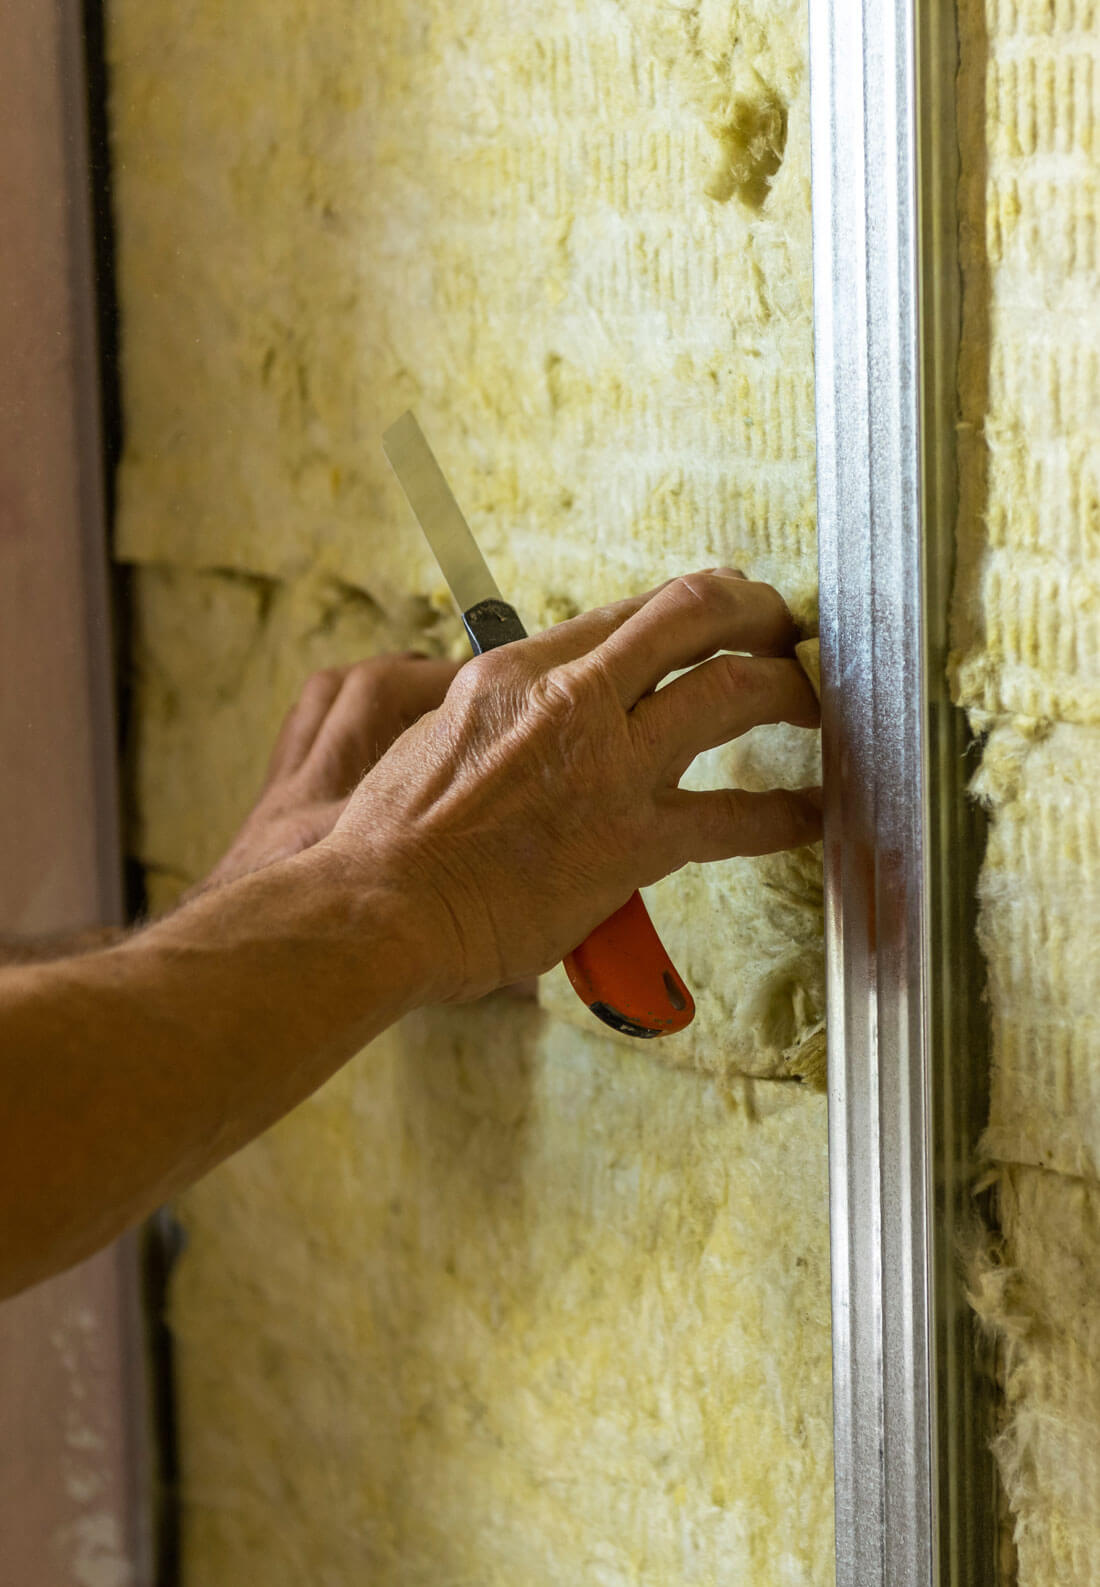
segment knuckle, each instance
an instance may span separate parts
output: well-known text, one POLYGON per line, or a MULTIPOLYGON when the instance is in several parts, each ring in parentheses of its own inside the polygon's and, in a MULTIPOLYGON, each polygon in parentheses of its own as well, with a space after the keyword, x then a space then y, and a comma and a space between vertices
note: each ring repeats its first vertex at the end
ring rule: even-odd
POLYGON ((345 685, 344 697, 347 704, 357 716, 376 708, 382 701, 386 692, 377 673, 355 672, 350 676, 345 685))
POLYGON ((365 659, 354 664, 349 673, 348 685, 358 699, 364 702, 381 701, 399 691, 403 672, 408 664, 400 656, 387 654, 365 659))
POLYGON ((752 693, 758 688, 760 680, 759 669, 749 657, 736 654, 727 654, 716 658, 710 667, 710 673, 721 696, 727 697, 731 694, 744 695, 752 693))
POLYGON ((451 706, 463 712, 467 712, 484 704, 488 697, 497 698, 515 691, 520 673, 514 657, 507 656, 502 648, 469 659, 460 666, 450 683, 447 692, 447 700, 451 706))
POLYGON ((288 720, 304 709, 308 712, 329 705, 340 689, 343 677, 341 670, 336 668, 325 668, 310 674, 306 679, 299 692, 297 699, 288 714, 288 720))
POLYGON ((781 594, 770 584, 746 579, 742 576, 708 570, 689 573, 674 581, 680 588, 676 598, 684 605, 701 606, 711 612, 722 615, 753 610, 760 616, 785 628, 791 621, 788 607, 781 594))
POLYGON ((617 601, 605 603, 591 609, 587 615, 589 619, 610 626, 616 625, 628 615, 634 604, 629 598, 617 601))
POLYGON ((303 691, 319 692, 330 690, 341 682, 343 674, 340 668, 330 667, 317 670, 311 674, 307 680, 303 691))
POLYGON ((712 572, 695 572, 681 576, 676 582, 683 592, 682 599, 693 604, 700 604, 711 610, 725 610, 730 603, 731 581, 712 572))
POLYGON ((479 688, 497 688, 513 682, 517 673, 516 657, 507 653, 506 647, 501 646, 473 658, 463 668, 458 677, 466 676, 470 684, 479 688))
POLYGON ((772 626, 778 643, 780 639, 785 647, 791 647, 799 636, 789 607, 783 596, 774 586, 764 583, 754 583, 748 587, 751 601, 772 626))
POLYGON ((392 680, 400 671, 402 667, 401 657, 385 654, 364 659, 354 664, 351 673, 353 680, 373 684, 378 682, 392 680))
POLYGON ((533 706, 544 714, 560 719, 571 719, 582 709, 590 692, 585 672, 576 666, 568 663, 546 671, 531 682, 529 697, 533 706))
POLYGON ((595 609, 595 615, 601 619, 610 630, 619 626, 643 607, 646 599, 642 596, 632 595, 606 604, 595 609))
POLYGON ((447 693, 447 701, 454 706, 465 706, 481 686, 477 670, 472 660, 463 663, 451 681, 447 693))

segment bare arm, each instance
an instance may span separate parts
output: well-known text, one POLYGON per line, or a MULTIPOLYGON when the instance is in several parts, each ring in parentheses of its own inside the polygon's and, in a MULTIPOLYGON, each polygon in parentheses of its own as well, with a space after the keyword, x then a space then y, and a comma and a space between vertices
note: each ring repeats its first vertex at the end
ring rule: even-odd
POLYGON ((13 969, 0 974, 0 1092, 8 1137, 0 1162, 0 1294, 13 1292, 87 1255, 235 1151, 311 1093, 372 1036, 435 991, 423 957, 426 943, 407 923, 401 900, 363 884, 358 872, 318 847, 199 898, 116 948, 64 961, 13 969))
MULTIPOLYGON (((303 801, 276 792, 271 816, 239 839, 237 873, 119 946, 66 961, 0 970, 0 1113, 9 1123, 12 1147, 0 1157, 0 1293, 12 1291, 84 1256, 249 1140, 311 1092, 372 1036, 419 1002, 469 998, 548 969, 635 890, 688 862, 765 852, 817 840, 821 821, 815 792, 686 792, 677 785, 695 755, 766 721, 817 725, 817 699, 791 652, 798 635, 778 594, 723 572, 692 575, 466 664, 445 695, 399 735, 360 781, 371 757, 340 734, 284 732, 299 789, 315 787, 303 768, 331 763, 339 774, 306 820, 303 801), (654 694, 668 672, 694 669, 654 694)), ((369 668, 330 680, 322 722, 338 707, 352 675, 367 679, 346 708, 357 723, 368 720, 369 668)))
POLYGON ((125 927, 99 926, 72 932, 41 937, 11 938, 0 938, 0 967, 48 962, 96 951, 120 943, 129 933, 125 927))
MULTIPOLYGON (((318 672, 310 677, 284 722, 272 752, 260 795, 229 849, 210 874, 186 892, 186 900, 310 848, 330 833, 356 784, 401 733, 425 712, 441 703, 459 665, 412 651, 318 672)), ((133 936, 134 927, 92 926, 80 930, 35 937, 0 937, 0 967, 50 962, 114 946, 133 936)))
POLYGON ((379 972, 401 936, 391 908, 364 885, 345 898, 341 879, 320 848, 362 775, 413 721, 443 700, 458 665, 407 652, 312 675, 282 727, 259 799, 223 859, 168 918, 130 931, 107 926, 52 937, 0 940, 0 1108, 12 1145, 0 1153, 0 1296, 87 1255, 250 1139, 306 1095, 379 1026, 348 1036, 365 997, 384 1024, 402 1011, 402 977, 412 969, 409 955, 375 987, 360 958, 370 953, 379 972), (334 937, 347 949, 356 976, 353 994, 343 985, 334 937))

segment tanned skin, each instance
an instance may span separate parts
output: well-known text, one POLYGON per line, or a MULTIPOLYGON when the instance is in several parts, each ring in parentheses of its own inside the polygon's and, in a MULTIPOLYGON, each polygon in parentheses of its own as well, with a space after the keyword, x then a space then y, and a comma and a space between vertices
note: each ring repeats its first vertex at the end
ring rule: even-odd
POLYGON ((277 742, 265 791, 226 858, 174 914, 106 944, 76 943, 77 952, 0 965, 0 1110, 7 1136, 0 1158, 0 1295, 11 1294, 86 1257, 275 1123, 385 1027, 421 1004, 468 1000, 547 971, 634 892, 687 864, 798 847, 821 836, 818 790, 685 792, 677 785, 696 755, 768 721, 816 727, 819 705, 792 652, 799 635, 779 594, 723 568, 692 574, 459 666, 406 654, 312 677, 277 742), (693 669, 656 692, 671 671, 693 669))

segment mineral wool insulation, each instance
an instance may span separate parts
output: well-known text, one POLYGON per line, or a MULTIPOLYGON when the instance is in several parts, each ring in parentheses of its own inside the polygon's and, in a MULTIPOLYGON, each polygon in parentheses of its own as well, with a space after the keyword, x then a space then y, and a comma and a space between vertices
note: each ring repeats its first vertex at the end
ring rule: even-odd
POLYGON ((976 787, 992 815, 982 890, 981 938, 988 960, 994 1048, 991 1112, 985 1145, 999 1202, 999 1238, 974 1276, 976 1302, 1000 1341, 1005 1392, 998 1452, 1021 1587, 1092 1587, 1100 1578, 1100 803, 1100 196, 1096 166, 1100 123, 1100 7, 1092 0, 962 0, 960 104, 964 288, 957 695, 988 737, 976 787))
MULTIPOLYGON (((386 648, 461 649, 444 591, 383 463, 379 434, 407 406, 420 414, 502 584, 533 628, 688 568, 728 561, 778 585, 811 632, 815 613, 807 94, 803 2, 733 5, 557 0, 533 10, 498 0, 153 4, 112 0, 109 26, 126 414, 118 552, 135 567, 136 847, 159 903, 211 863, 246 809, 279 717, 310 668, 386 648)), ((296 1114, 186 1197, 179 1210, 190 1239, 171 1297, 179 1376, 185 1587, 311 1584, 827 1584, 833 1580, 825 1105, 809 1085, 823 1014, 819 857, 811 852, 686 872, 653 891, 652 910, 700 1005, 691 1034, 655 1049, 611 1040, 552 976, 537 1009, 498 997, 475 1009, 425 1012, 384 1036, 296 1114)), ((818 776, 815 734, 770 729, 696 767, 699 782, 802 783, 818 776)))

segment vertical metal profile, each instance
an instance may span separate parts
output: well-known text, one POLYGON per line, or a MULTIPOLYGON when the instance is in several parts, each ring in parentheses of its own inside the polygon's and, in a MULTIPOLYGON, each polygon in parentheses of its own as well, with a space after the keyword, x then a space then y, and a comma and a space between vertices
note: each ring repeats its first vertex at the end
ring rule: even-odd
POLYGON ((965 726, 946 693, 947 630, 955 530, 954 425, 959 302, 955 208, 957 157, 953 94, 957 54, 954 5, 942 0, 810 0, 810 36, 818 485, 825 764, 831 1219, 832 1225, 837 1587, 917 1587, 993 1580, 992 1489, 972 1325, 957 1273, 956 1243, 967 1216, 973 1146, 984 1119, 981 972, 973 926, 973 885, 980 842, 965 796, 965 726))

